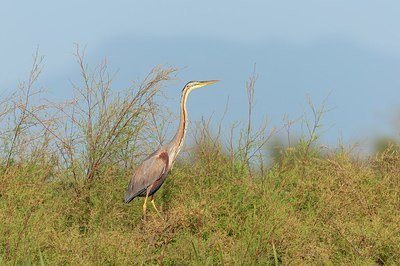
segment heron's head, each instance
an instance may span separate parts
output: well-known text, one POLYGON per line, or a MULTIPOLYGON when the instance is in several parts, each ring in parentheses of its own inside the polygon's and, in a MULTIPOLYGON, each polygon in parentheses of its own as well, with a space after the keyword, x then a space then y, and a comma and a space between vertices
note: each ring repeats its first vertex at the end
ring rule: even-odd
POLYGON ((210 80, 208 81, 191 81, 186 84, 183 90, 184 91, 191 91, 198 88, 212 84, 213 84, 219 81, 220 80, 210 80))

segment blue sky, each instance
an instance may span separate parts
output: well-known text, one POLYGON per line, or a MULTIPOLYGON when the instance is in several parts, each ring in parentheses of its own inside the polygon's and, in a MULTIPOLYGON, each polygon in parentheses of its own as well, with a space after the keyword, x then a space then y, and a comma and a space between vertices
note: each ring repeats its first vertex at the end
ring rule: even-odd
POLYGON ((178 73, 178 80, 165 89, 170 98, 166 104, 175 114, 181 88, 187 80, 220 79, 221 83, 193 93, 189 100, 189 115, 193 121, 214 113, 217 121, 223 112, 225 103, 229 97, 229 110, 226 120, 227 124, 244 120, 246 116, 245 85, 256 63, 259 78, 256 87, 256 120, 260 121, 265 117, 269 118, 271 126, 281 128, 284 114, 293 119, 301 116, 307 109, 306 98, 308 94, 317 106, 328 96, 327 103, 331 110, 323 119, 323 141, 334 143, 341 139, 347 142, 359 141, 363 143, 378 135, 398 135, 396 124, 399 118, 400 94, 400 1, 394 1, 239 1, 183 1, 91 1, 3 1, 0 5, 0 27, 2 33, 0 55, 0 90, 1 94, 16 90, 18 80, 26 79, 31 63, 31 56, 38 46, 45 59, 44 69, 39 84, 55 95, 68 97, 71 90, 71 81, 79 81, 78 70, 73 55, 76 43, 86 46, 88 61, 93 64, 107 56, 111 72, 117 72, 114 85, 116 89, 126 87, 131 81, 140 79, 155 65, 173 66, 181 69, 178 73))

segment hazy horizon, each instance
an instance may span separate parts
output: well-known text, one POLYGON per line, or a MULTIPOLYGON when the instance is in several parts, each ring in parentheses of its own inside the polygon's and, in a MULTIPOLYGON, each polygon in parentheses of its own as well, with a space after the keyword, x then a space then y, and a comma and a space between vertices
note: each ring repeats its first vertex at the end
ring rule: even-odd
POLYGON ((118 5, 85 3, 54 3, 44 0, 42 4, 28 3, 21 9, 9 3, 2 9, 0 21, 7 37, 3 44, 0 77, 1 95, 6 94, 16 89, 18 81, 27 78, 32 60, 31 56, 39 46, 39 53, 45 56, 43 72, 37 84, 57 97, 64 98, 71 94, 71 82, 79 83, 79 71, 73 55, 76 43, 86 48, 87 60, 92 67, 106 57, 108 61, 110 73, 115 74, 114 89, 121 89, 142 78, 156 65, 172 66, 180 69, 177 75, 178 80, 171 83, 166 89, 167 97, 166 105, 177 115, 177 104, 182 86, 189 80, 220 79, 222 83, 192 94, 189 100, 189 114, 192 122, 214 114, 216 124, 222 114, 229 97, 229 111, 225 119, 226 126, 246 119, 247 105, 245 93, 246 82, 252 73, 255 64, 257 73, 255 118, 256 124, 266 117, 270 120, 270 127, 282 127, 285 114, 291 119, 297 119, 308 110, 306 96, 310 96, 317 107, 325 99, 330 110, 323 119, 322 138, 324 142, 335 143, 341 138, 347 144, 355 141, 368 142, 373 138, 385 135, 397 137, 397 123, 400 101, 400 35, 397 30, 400 23, 400 19, 396 14, 400 4, 394 1, 377 4, 372 1, 321 3, 317 1, 306 1, 302 3, 293 3, 290 7, 282 3, 256 1, 252 4, 204 3, 188 3, 181 1, 173 1, 169 3, 144 3, 138 4, 123 2, 118 5))

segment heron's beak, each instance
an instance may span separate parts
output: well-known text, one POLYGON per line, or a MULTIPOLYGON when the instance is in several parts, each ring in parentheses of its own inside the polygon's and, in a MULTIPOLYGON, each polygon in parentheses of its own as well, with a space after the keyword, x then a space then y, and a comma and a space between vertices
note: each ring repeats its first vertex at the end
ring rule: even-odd
POLYGON ((212 84, 217 83, 215 82, 219 82, 219 80, 212 80, 208 81, 200 81, 198 85, 197 86, 198 88, 212 84))

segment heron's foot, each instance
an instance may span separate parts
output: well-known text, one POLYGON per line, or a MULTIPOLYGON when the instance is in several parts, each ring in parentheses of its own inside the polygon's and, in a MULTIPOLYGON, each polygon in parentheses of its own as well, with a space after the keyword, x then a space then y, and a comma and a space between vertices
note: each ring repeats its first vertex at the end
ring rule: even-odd
POLYGON ((163 217, 162 217, 155 204, 154 199, 153 197, 151 201, 153 207, 156 211, 159 217, 164 221, 165 221, 163 217))

